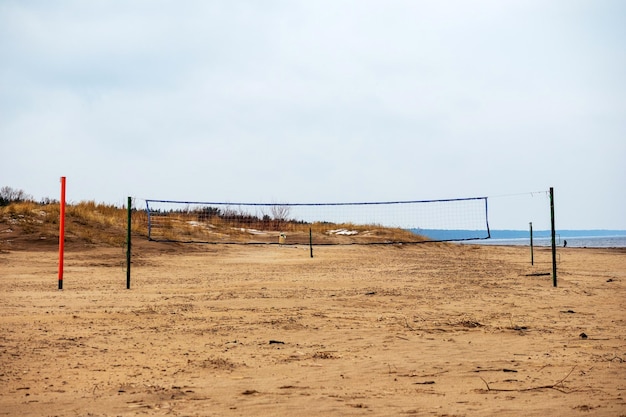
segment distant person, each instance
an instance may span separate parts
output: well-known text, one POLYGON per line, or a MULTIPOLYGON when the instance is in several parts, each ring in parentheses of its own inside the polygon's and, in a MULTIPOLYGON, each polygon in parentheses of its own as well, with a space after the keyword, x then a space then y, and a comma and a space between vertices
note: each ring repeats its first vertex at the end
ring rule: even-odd
POLYGON ((563 247, 565 248, 567 245, 567 240, 564 240, 563 247))

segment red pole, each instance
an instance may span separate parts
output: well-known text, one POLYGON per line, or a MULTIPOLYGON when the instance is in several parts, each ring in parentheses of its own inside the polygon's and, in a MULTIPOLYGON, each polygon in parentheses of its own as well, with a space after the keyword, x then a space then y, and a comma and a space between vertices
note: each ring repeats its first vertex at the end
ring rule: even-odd
POLYGON ((59 240, 59 259, 58 282, 58 289, 61 290, 63 289, 63 274, 64 252, 65 230, 65 204, 66 206, 65 197, 66 181, 66 177, 61 177, 61 189, 60 212, 60 218, 59 225, 60 223, 59 240))

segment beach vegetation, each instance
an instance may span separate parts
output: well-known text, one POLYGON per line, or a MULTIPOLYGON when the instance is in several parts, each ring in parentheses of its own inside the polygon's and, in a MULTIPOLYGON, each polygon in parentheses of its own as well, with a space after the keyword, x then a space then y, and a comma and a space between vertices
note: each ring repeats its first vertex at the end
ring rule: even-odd
MULTIPOLYGON (((288 236, 288 243, 308 243, 311 234, 315 243, 324 244, 418 242, 426 239, 408 230, 373 224, 336 223, 322 222, 308 222, 290 218, 290 206, 277 204, 269 208, 269 213, 250 213, 236 207, 217 208, 209 207, 155 212, 151 214, 152 233, 150 239, 189 242, 273 243, 278 241, 279 234, 288 236)), ((0 246, 7 246, 16 241, 37 241, 41 243, 53 244, 59 238, 60 202, 49 198, 37 202, 22 190, 2 187, 3 203, 0 208, 0 246)), ((91 201, 66 204, 65 227, 66 242, 70 244, 124 246, 127 237, 128 207, 91 201)), ((137 238, 148 238, 148 215, 146 211, 133 208, 131 212, 132 225, 131 232, 137 238)))

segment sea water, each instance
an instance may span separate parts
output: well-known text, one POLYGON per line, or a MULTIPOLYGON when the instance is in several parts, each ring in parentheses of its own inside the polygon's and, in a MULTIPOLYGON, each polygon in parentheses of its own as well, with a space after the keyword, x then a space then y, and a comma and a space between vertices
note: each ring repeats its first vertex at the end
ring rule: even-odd
MULTIPOLYGON (((622 248, 626 247, 626 236, 597 236, 599 237, 590 236, 577 237, 573 236, 563 237, 556 235, 556 245, 562 248, 567 241, 566 247, 576 247, 581 248, 585 247, 594 248, 622 248)), ((469 241, 464 243, 476 244, 505 245, 517 245, 530 246, 530 238, 517 238, 515 239, 492 239, 469 241)), ((533 238, 533 246, 551 246, 551 238, 542 237, 540 238, 533 238)))

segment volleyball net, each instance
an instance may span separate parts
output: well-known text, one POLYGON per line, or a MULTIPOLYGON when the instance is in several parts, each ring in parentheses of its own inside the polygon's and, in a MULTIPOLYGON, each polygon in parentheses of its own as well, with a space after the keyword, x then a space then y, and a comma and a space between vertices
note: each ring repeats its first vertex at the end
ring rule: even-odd
POLYGON ((432 200, 348 203, 248 203, 180 201, 149 199, 145 200, 147 217, 148 236, 149 240, 165 242, 241 244, 309 244, 318 245, 414 243, 485 239, 490 238, 487 197, 432 200))

